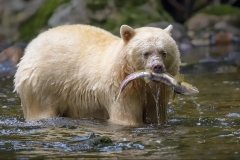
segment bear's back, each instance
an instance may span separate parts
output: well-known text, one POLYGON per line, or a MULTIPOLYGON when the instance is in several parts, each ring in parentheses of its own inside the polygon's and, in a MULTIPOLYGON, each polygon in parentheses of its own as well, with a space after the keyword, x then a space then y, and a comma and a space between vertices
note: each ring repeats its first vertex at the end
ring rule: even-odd
POLYGON ((96 27, 85 25, 66 25, 64 26, 60 26, 49 30, 42 33, 29 44, 26 49, 23 57, 18 65, 18 69, 15 75, 15 90, 19 91, 18 90, 18 86, 20 86, 24 81, 28 81, 32 83, 31 85, 35 88, 37 87, 39 82, 47 80, 52 81, 56 84, 60 84, 67 81, 76 81, 77 77, 83 79, 88 79, 92 78, 92 75, 98 75, 97 70, 92 70, 92 72, 86 72, 90 68, 99 68, 100 66, 99 60, 107 58, 104 57, 108 57, 108 53, 104 52, 110 47, 112 43, 119 40, 119 38, 106 31, 96 27))
MULTIPOLYGON (((25 54, 27 54, 30 52, 31 55, 35 53, 39 55, 39 51, 43 50, 45 47, 48 51, 53 49, 56 54, 59 48, 62 51, 58 53, 64 53, 65 48, 66 50, 67 48, 66 53, 71 52, 74 47, 74 50, 88 46, 94 47, 96 46, 101 47, 105 47, 114 41, 119 39, 119 38, 104 30, 93 26, 83 25, 63 25, 65 26, 60 26, 49 30, 44 32, 41 34, 30 43, 27 48, 25 54), (32 49, 35 48, 35 50, 33 51, 28 51, 32 49)), ((49 54, 48 52, 44 52, 44 53, 48 53, 49 54)))

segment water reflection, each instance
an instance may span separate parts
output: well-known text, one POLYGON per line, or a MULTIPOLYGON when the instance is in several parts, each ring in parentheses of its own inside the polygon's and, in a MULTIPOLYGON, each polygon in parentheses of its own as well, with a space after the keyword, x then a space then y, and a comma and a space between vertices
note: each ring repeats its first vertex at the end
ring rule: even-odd
POLYGON ((222 46, 214 46, 198 47, 190 49, 186 51, 182 52, 181 58, 183 63, 183 65, 181 69, 181 72, 185 74, 188 73, 194 74, 215 73, 234 73, 239 72, 240 64, 240 50, 239 46, 235 45, 224 45, 222 46), (183 66, 186 65, 188 66, 183 66))

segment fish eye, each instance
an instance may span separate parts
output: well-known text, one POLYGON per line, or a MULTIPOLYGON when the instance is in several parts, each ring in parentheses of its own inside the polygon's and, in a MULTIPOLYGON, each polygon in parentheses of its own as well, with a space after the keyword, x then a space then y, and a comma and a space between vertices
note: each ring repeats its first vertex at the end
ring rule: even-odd
POLYGON ((144 58, 149 58, 147 57, 151 54, 148 52, 144 52, 143 54, 144 58))

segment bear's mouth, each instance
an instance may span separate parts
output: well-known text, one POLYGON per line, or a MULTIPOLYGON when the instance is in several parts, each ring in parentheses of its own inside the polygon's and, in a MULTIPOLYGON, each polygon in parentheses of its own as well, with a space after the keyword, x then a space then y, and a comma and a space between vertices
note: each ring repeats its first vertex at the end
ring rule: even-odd
MULTIPOLYGON (((162 74, 166 73, 166 70, 164 66, 161 70, 156 72, 157 71, 151 70, 151 72, 158 74, 162 74)), ((159 81, 153 80, 152 81, 156 83, 161 83, 159 81)))
MULTIPOLYGON (((164 69, 158 72, 156 72, 151 69, 149 70, 153 73, 160 74, 166 73, 166 69, 164 67, 164 69)), ((151 81, 156 83, 160 83, 160 81, 152 80, 151 81)), ((150 69, 145 69, 148 70, 150 69)))

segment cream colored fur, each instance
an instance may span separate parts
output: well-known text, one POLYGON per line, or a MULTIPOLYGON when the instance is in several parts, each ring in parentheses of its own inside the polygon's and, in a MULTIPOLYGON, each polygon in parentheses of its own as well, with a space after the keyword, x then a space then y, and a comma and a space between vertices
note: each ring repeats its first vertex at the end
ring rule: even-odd
MULTIPOLYGON (((19 93, 21 100, 24 115, 27 121, 38 120, 44 118, 63 116, 74 118, 81 118, 90 117, 102 119, 108 119, 114 123, 126 125, 140 125, 143 123, 149 123, 156 122, 156 112, 155 101, 153 101, 152 94, 156 92, 156 86, 160 86, 160 84, 152 83, 147 86, 143 80, 137 80, 129 84, 117 101, 113 100, 121 83, 126 76, 138 70, 145 69, 147 62, 142 55, 144 51, 163 49, 167 51, 167 56, 164 63, 168 72, 173 75, 178 74, 180 61, 178 49, 174 41, 170 36, 171 26, 164 30, 155 28, 145 27, 133 30, 131 27, 124 25, 121 28, 121 38, 114 36, 108 32, 98 28, 86 25, 67 25, 51 29, 41 34, 30 43, 26 49, 25 54, 18 65, 18 69, 15 76, 15 90, 19 93), (146 103, 146 96, 149 101, 146 103)), ((168 98, 170 93, 166 93, 168 98)))

